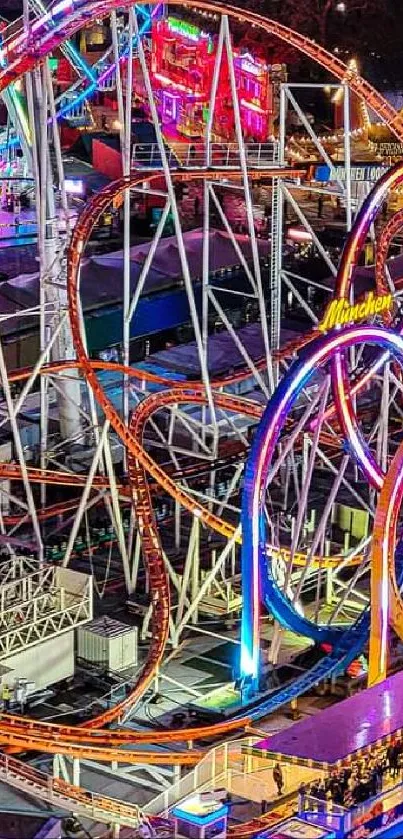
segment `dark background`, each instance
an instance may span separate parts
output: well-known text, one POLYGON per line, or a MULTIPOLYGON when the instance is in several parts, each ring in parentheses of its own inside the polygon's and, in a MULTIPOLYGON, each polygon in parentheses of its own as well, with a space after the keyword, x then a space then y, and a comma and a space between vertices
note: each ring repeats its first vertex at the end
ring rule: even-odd
MULTIPOLYGON (((358 59, 360 71, 379 89, 403 89, 403 0, 344 0, 345 12, 338 10, 339 0, 241 0, 232 0, 237 4, 278 20, 282 23, 310 36, 345 60, 353 56, 358 59)), ((291 78, 296 77, 306 80, 320 78, 320 71, 310 62, 305 65, 303 58, 276 42, 273 46, 273 60, 285 60, 289 65, 291 78)), ((22 0, 0 0, 0 15, 10 20, 22 14, 22 0)), ((260 37, 256 29, 251 36, 256 42, 260 37)))

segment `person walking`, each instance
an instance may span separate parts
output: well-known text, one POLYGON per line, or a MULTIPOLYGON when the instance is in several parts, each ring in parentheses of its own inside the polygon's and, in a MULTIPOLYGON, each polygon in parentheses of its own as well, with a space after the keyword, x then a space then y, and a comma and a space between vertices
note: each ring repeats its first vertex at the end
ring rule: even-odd
POLYGON ((307 788, 305 784, 301 783, 298 789, 298 811, 299 813, 303 813, 305 806, 305 802, 307 794, 307 788))
POLYGON ((396 742, 393 747, 390 763, 391 772, 391 776, 394 780, 396 778, 399 772, 398 763, 399 765, 399 751, 396 742))
POLYGON ((281 767, 278 762, 274 765, 273 772, 273 779, 277 787, 278 795, 281 796, 284 785, 283 775, 281 767))
POLYGON ((384 771, 383 770, 383 763, 381 758, 376 760, 374 773, 375 777, 375 783, 376 785, 375 790, 375 794, 379 794, 382 790, 383 778, 384 771))

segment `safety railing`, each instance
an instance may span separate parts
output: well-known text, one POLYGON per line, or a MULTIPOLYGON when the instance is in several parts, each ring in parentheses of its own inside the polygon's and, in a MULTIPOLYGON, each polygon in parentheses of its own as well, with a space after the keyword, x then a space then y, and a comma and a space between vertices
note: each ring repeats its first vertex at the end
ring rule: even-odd
POLYGON ((17 556, 0 564, 0 586, 18 579, 24 576, 31 572, 37 572, 39 569, 39 562, 35 557, 17 556))
POLYGON ((402 799, 402 795, 403 785, 401 781, 396 784, 393 779, 387 779, 388 789, 384 790, 375 796, 362 803, 358 804, 349 810, 346 818, 345 825, 345 830, 351 830, 365 824, 381 815, 393 810, 396 816, 401 815, 403 810, 402 799), (397 805, 399 805, 399 812, 397 812, 397 805))
POLYGON ((191 794, 206 788, 213 789, 223 786, 228 779, 228 773, 242 772, 244 760, 242 753, 243 746, 250 747, 259 741, 259 737, 249 737, 220 745, 210 750, 202 759, 195 768, 182 779, 176 782, 153 799, 145 806, 145 813, 168 817, 171 808, 191 794))
POLYGON ((88 621, 92 618, 92 578, 79 572, 52 566, 46 566, 40 570, 0 587, 0 659, 48 639, 88 621))
POLYGON ((307 823, 332 830, 336 837, 341 837, 352 831, 361 829, 365 832, 365 826, 383 815, 393 811, 395 818, 402 815, 403 807, 401 799, 403 785, 400 781, 397 785, 392 778, 388 782, 388 788, 363 802, 349 808, 306 794, 299 796, 298 814, 307 823))
POLYGON ((62 806, 79 814, 105 822, 109 820, 115 823, 133 827, 137 827, 141 816, 140 808, 135 804, 126 803, 117 799, 106 797, 83 788, 72 785, 59 778, 53 778, 32 767, 6 755, 0 755, 0 777, 12 786, 33 794, 38 794, 41 799, 62 806))
POLYGON ((0 588, 0 616, 7 610, 9 606, 33 599, 40 594, 54 586, 54 577, 55 569, 51 566, 47 566, 21 576, 3 583, 0 588))
POLYGON ((331 801, 320 799, 308 794, 299 796, 298 814, 302 819, 310 824, 327 828, 335 836, 343 836, 348 823, 349 813, 347 809, 340 805, 335 804, 331 801))
MULTIPOLYGON (((224 790, 233 795, 242 797, 246 787, 250 792, 250 798, 256 802, 277 801, 278 793, 272 772, 277 761, 254 747, 260 738, 256 736, 250 736, 224 743, 211 749, 190 773, 160 794, 146 805, 145 810, 149 815, 159 815, 167 818, 173 808, 189 796, 205 791, 224 790)), ((291 763, 283 762, 282 766, 283 782, 283 794, 297 793, 302 778, 291 763)), ((305 784, 318 783, 323 777, 323 773, 315 768, 304 767, 303 778, 305 784)))
POLYGON ((62 606, 64 597, 63 589, 54 588, 39 595, 32 599, 9 606, 0 612, 0 636, 14 628, 19 628, 21 624, 33 623, 37 621, 38 617, 43 615, 52 611, 60 610, 62 606))
MULTIPOLYGON (((241 167, 241 155, 239 147, 236 143, 211 143, 209 150, 204 142, 191 144, 176 142, 165 145, 165 152, 170 168, 200 169, 206 167, 212 168, 217 167, 221 168, 236 169, 241 167)), ((256 169, 263 169, 272 168, 278 165, 278 144, 274 142, 246 144, 244 148, 245 157, 247 166, 256 169)), ((162 169, 162 160, 160 148, 157 143, 153 144, 144 144, 134 143, 132 151, 132 167, 162 169)))

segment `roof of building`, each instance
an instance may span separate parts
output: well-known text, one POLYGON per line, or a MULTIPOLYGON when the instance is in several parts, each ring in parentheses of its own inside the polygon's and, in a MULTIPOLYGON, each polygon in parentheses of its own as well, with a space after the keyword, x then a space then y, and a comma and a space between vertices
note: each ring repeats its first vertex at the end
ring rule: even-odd
POLYGON ((328 764, 336 764, 356 752, 364 752, 372 745, 386 740, 403 729, 403 671, 386 679, 383 683, 370 688, 328 708, 313 717, 306 718, 287 729, 259 742, 255 748, 267 750, 272 753, 289 757, 299 761, 311 760, 315 763, 328 764))

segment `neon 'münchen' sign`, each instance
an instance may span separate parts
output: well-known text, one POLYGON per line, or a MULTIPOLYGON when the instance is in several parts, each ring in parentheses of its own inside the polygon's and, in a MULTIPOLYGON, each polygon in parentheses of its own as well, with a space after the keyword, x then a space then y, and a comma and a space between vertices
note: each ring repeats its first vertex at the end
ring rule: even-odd
POLYGON ((321 332, 326 332, 335 327, 360 321, 368 317, 391 310, 393 303, 393 299, 391 294, 376 296, 370 291, 364 301, 352 305, 346 299, 342 298, 331 301, 326 309, 324 317, 318 327, 321 332))

